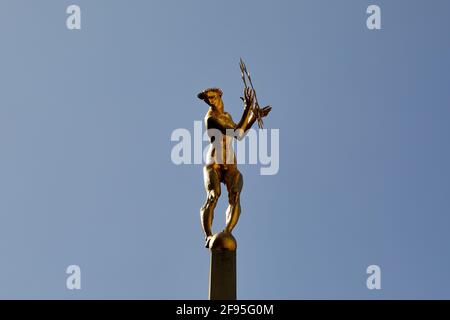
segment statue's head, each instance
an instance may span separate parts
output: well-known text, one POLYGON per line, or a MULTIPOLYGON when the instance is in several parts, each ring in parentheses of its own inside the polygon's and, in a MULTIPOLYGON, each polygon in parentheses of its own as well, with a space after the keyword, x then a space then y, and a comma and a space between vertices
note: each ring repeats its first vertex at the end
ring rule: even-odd
POLYGON ((218 88, 209 88, 204 90, 197 95, 198 98, 204 101, 210 106, 216 106, 214 107, 220 106, 218 105, 222 103, 222 90, 218 88))

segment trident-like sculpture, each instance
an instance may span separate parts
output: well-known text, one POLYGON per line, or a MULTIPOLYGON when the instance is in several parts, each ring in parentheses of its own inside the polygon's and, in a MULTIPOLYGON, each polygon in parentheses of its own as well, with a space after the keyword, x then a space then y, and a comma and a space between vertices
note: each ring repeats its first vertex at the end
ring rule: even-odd
POLYGON ((248 79, 252 90, 253 90, 255 101, 252 111, 255 115, 260 129, 263 129, 263 123, 261 111, 254 87, 251 78, 250 74, 242 58, 240 58, 240 62, 241 76, 244 83, 244 88, 247 89, 247 85, 246 76, 248 79))

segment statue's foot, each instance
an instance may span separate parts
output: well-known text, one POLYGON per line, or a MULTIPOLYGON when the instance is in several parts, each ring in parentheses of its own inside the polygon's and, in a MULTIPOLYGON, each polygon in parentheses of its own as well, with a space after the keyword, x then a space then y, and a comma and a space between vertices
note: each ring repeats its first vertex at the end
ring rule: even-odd
POLYGON ((212 235, 208 236, 205 238, 205 248, 209 248, 212 237, 212 235))

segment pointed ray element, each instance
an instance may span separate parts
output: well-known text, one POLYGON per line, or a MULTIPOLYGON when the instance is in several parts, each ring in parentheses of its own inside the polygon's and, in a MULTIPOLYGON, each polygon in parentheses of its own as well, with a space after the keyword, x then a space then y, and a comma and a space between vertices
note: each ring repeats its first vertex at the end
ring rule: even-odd
POLYGON ((253 91, 255 99, 255 103, 253 108, 252 111, 255 115, 257 119, 259 128, 263 129, 263 122, 261 114, 261 111, 254 87, 251 78, 250 73, 249 73, 245 64, 242 58, 240 58, 240 62, 239 64, 241 72, 241 76, 244 83, 244 86, 245 90, 248 86, 247 85, 246 77, 247 78, 250 84, 250 86, 253 91))

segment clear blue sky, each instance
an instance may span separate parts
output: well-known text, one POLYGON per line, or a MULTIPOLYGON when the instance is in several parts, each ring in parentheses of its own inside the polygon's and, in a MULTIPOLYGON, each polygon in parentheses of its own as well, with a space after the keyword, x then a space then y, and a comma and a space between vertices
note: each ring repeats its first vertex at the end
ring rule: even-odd
MULTIPOLYGON (((0 298, 45 298, 207 299, 209 255, 204 247, 198 212, 204 200, 201 165, 175 166, 170 159, 170 133, 177 128, 193 129, 193 120, 202 120, 207 106, 196 98, 197 91, 214 85, 223 88, 225 108, 237 119, 242 108, 239 98, 242 88, 238 66, 239 56, 245 58, 254 76, 260 99, 274 107, 265 126, 280 129, 280 172, 274 176, 259 176, 259 166, 243 165, 244 184, 241 219, 234 233, 238 241, 238 297, 242 299, 450 298, 450 166, 450 78, 450 1, 363 1, 359 0, 325 1, 205 1, 3 0, 0 4, 0 286, 0 298), (82 8, 82 31, 66 30, 66 7, 74 2, 82 8), (65 286, 67 265, 78 264, 82 270, 82 291, 68 291, 65 286), (382 268, 382 291, 371 291, 366 288, 366 268, 373 263, 382 268), (382 30, 373 32, 366 29, 367 5, 378 4, 382 10, 382 30)), ((225 192, 216 211, 215 230, 224 227, 225 192)))

